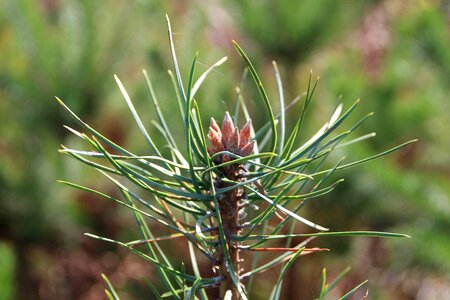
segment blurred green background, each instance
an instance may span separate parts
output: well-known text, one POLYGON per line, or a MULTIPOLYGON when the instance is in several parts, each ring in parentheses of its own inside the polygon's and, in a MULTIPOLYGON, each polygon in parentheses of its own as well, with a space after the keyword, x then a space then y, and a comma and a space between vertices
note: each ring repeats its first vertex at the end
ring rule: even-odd
MULTIPOLYGON (((150 123, 154 116, 141 69, 148 69, 164 111, 171 112, 175 95, 166 72, 171 66, 164 13, 170 14, 179 59, 185 75, 195 51, 199 50, 198 70, 204 70, 222 56, 229 55, 229 61, 206 82, 198 97, 204 115, 220 119, 225 109, 233 109, 236 96, 233 88, 239 84, 244 64, 233 48, 231 40, 237 40, 250 56, 261 74, 272 99, 277 97, 271 61, 276 60, 281 70, 288 100, 305 91, 310 70, 321 78, 303 138, 324 122, 339 100, 348 106, 357 98, 363 100, 353 120, 374 110, 375 114, 360 130, 361 134, 376 131, 377 137, 342 151, 349 160, 368 156, 413 138, 421 141, 377 162, 338 173, 347 180, 335 191, 311 205, 306 211, 312 220, 336 230, 386 230, 410 234, 413 239, 387 240, 363 238, 322 240, 320 246, 333 248, 330 253, 307 256, 294 266, 284 284, 283 299, 311 299, 317 296, 322 268, 326 266, 331 278, 347 266, 354 268, 337 292, 341 292, 368 278, 371 299, 450 299, 450 283, 450 4, 450 0, 331 1, 261 0, 239 1, 63 0, 2 0, 0 7, 0 299, 100 299, 104 297, 100 273, 107 274, 124 299, 151 298, 143 278, 158 282, 151 267, 130 254, 83 236, 84 231, 120 239, 134 236, 134 223, 128 212, 87 194, 58 185, 56 179, 65 179, 92 186, 112 194, 117 191, 94 173, 58 153, 59 144, 76 146, 78 142, 61 125, 73 124, 53 100, 55 95, 61 98, 82 118, 116 142, 144 154, 145 145, 113 80, 113 74, 119 75, 152 132, 158 135, 150 123)), ((261 277, 251 299, 264 299, 269 273, 261 277)), ((176 131, 177 114, 168 114, 176 131)), ((249 106, 258 125, 257 108, 249 106)))

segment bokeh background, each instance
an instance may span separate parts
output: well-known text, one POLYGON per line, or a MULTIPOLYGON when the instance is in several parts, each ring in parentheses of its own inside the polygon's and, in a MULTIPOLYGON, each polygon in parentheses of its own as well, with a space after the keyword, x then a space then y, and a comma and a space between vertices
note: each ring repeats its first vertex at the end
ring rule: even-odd
MULTIPOLYGON (((281 70, 288 100, 305 91, 310 70, 321 77, 304 136, 323 123, 339 100, 348 106, 357 98, 363 100, 353 120, 374 110, 375 114, 361 129, 359 133, 378 132, 375 138, 348 148, 340 154, 352 159, 368 156, 413 138, 420 138, 419 142, 385 158, 360 167, 339 172, 338 176, 347 179, 333 192, 315 202, 305 211, 314 221, 337 230, 384 230, 406 233, 414 238, 397 240, 358 238, 334 238, 321 241, 320 246, 332 248, 332 252, 303 257, 291 270, 285 282, 282 297, 286 299, 312 299, 317 296, 322 268, 326 266, 331 279, 348 265, 352 270, 339 288, 341 292, 368 278, 371 299, 450 299, 450 287, 450 8, 450 0, 331 1, 261 0, 238 1, 78 0, 2 0, 0 8, 0 299, 103 299, 104 295, 100 274, 107 273, 123 299, 152 299, 143 277, 158 284, 153 267, 120 249, 85 237, 84 231, 125 240, 137 236, 130 212, 95 197, 57 184, 56 179, 67 179, 115 194, 114 188, 96 174, 57 152, 60 144, 76 146, 80 143, 63 128, 63 124, 75 125, 53 100, 56 94, 80 116, 116 142, 144 154, 145 145, 113 79, 115 73, 122 79, 151 132, 157 132, 150 124, 155 115, 151 107, 142 68, 148 69, 164 111, 174 110, 174 93, 166 70, 171 68, 165 13, 170 15, 175 34, 175 43, 182 69, 186 75, 193 55, 199 50, 198 70, 204 70, 222 56, 229 56, 229 61, 206 82, 198 97, 203 113, 220 119, 225 109, 233 109, 236 96, 234 89, 239 83, 244 64, 232 46, 231 39, 237 40, 253 60, 272 98, 276 100, 276 87, 270 61, 276 60, 281 70)), ((269 276, 262 276, 250 299, 266 299, 269 276)), ((182 256, 184 243, 169 249, 175 260, 182 256)), ((177 115, 168 114, 176 131, 177 115)), ((257 108, 250 106, 257 125, 257 108)))

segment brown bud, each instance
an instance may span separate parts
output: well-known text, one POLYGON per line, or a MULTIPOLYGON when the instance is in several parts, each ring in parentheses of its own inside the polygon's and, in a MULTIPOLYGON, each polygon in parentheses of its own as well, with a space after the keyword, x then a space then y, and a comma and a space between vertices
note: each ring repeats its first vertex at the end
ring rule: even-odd
POLYGON ((211 146, 212 151, 214 151, 214 153, 225 150, 224 149, 224 146, 221 139, 220 134, 213 130, 210 130, 207 136, 211 146))
POLYGON ((222 157, 222 162, 227 162, 231 160, 232 159, 228 156, 230 155, 224 154, 222 157))
POLYGON ((207 150, 210 156, 215 155, 213 154, 218 153, 211 147, 207 147, 207 150))
POLYGON ((241 129, 240 134, 239 149, 243 148, 249 141, 250 137, 251 129, 252 128, 251 124, 251 120, 248 120, 244 127, 241 129))
POLYGON ((220 128, 214 119, 215 118, 211 118, 210 126, 210 130, 213 130, 220 134, 221 134, 221 132, 220 128))
POLYGON ((222 142, 225 147, 227 146, 225 145, 230 145, 232 139, 233 139, 235 129, 231 118, 228 112, 226 112, 222 123, 222 142))
POLYGON ((253 153, 255 141, 252 141, 240 149, 239 154, 242 156, 247 156, 253 153))
POLYGON ((239 131, 237 127, 236 127, 234 131, 234 133, 231 140, 230 139, 229 144, 224 145, 226 149, 234 153, 237 153, 239 148, 238 148, 240 136, 239 138, 239 131))

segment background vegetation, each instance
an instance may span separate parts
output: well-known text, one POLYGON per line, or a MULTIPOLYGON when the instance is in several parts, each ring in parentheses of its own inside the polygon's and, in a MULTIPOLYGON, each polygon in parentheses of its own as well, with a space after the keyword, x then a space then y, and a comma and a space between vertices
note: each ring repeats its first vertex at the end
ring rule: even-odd
MULTIPOLYGON (((171 67, 164 13, 171 15, 179 59, 185 73, 196 50, 201 54, 197 69, 202 70, 222 56, 229 55, 229 61, 197 96, 204 114, 220 119, 225 109, 231 108, 236 98, 234 88, 240 81, 243 65, 230 40, 236 39, 255 62, 272 97, 277 95, 270 62, 276 59, 286 82, 286 98, 291 99, 305 90, 310 70, 321 77, 305 131, 310 132, 325 120, 341 96, 347 107, 357 98, 363 99, 354 120, 374 110, 375 114, 361 129, 361 133, 376 131, 377 137, 348 149, 347 158, 361 158, 413 138, 420 138, 420 143, 364 167, 338 173, 347 180, 336 191, 316 202, 307 212, 317 222, 334 229, 395 231, 412 235, 413 239, 395 241, 363 238, 326 240, 333 252, 305 257, 291 269, 283 290, 285 299, 309 299, 317 296, 322 267, 326 266, 331 277, 349 265, 353 268, 341 289, 352 286, 367 278, 372 299, 442 299, 450 294, 450 239, 448 234, 450 227, 450 130, 448 126, 450 73, 450 1, 335 1, 231 1, 133 1, 5 0, 0 3, 0 239, 0 299, 98 299, 103 297, 102 271, 108 275, 124 299, 136 299, 150 294, 142 277, 157 282, 152 269, 138 258, 105 244, 82 236, 85 231, 121 239, 133 234, 133 221, 128 212, 87 194, 57 185, 56 178, 68 179, 114 193, 114 188, 82 166, 58 154, 59 143, 76 144, 61 125, 71 122, 54 101, 56 94, 86 120, 119 144, 143 153, 145 146, 113 80, 113 73, 120 75, 130 94, 148 125, 154 117, 141 68, 149 70, 164 111, 170 112, 174 96, 166 70, 171 67)), ((174 244, 174 261, 182 255, 183 244, 174 244)), ((258 124, 258 108, 250 107, 254 123, 258 124)), ((268 294, 261 283, 261 294, 268 294)), ((179 121, 172 113, 172 122, 179 121)))

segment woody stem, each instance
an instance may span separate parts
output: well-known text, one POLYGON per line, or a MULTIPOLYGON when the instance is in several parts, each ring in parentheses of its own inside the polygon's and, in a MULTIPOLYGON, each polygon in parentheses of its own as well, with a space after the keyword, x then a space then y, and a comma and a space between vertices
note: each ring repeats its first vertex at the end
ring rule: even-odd
MULTIPOLYGON (((233 265, 233 269, 238 275, 240 270, 239 257, 238 242, 232 240, 232 237, 238 235, 240 231, 239 222, 239 205, 243 196, 243 188, 236 188, 223 194, 223 198, 220 199, 219 204, 219 210, 221 215, 222 223, 231 264, 233 265)), ((230 275, 230 269, 227 267, 224 255, 224 249, 218 248, 217 255, 219 274, 224 278, 220 286, 220 299, 224 299, 225 294, 229 290, 231 291, 233 300, 239 300, 239 293, 237 288, 230 275)), ((235 182, 243 180, 239 175, 240 165, 230 165, 223 169, 226 178, 235 182)), ((218 187, 223 188, 231 185, 228 183, 220 182, 218 187)), ((218 245, 222 245, 220 239, 218 245)))

